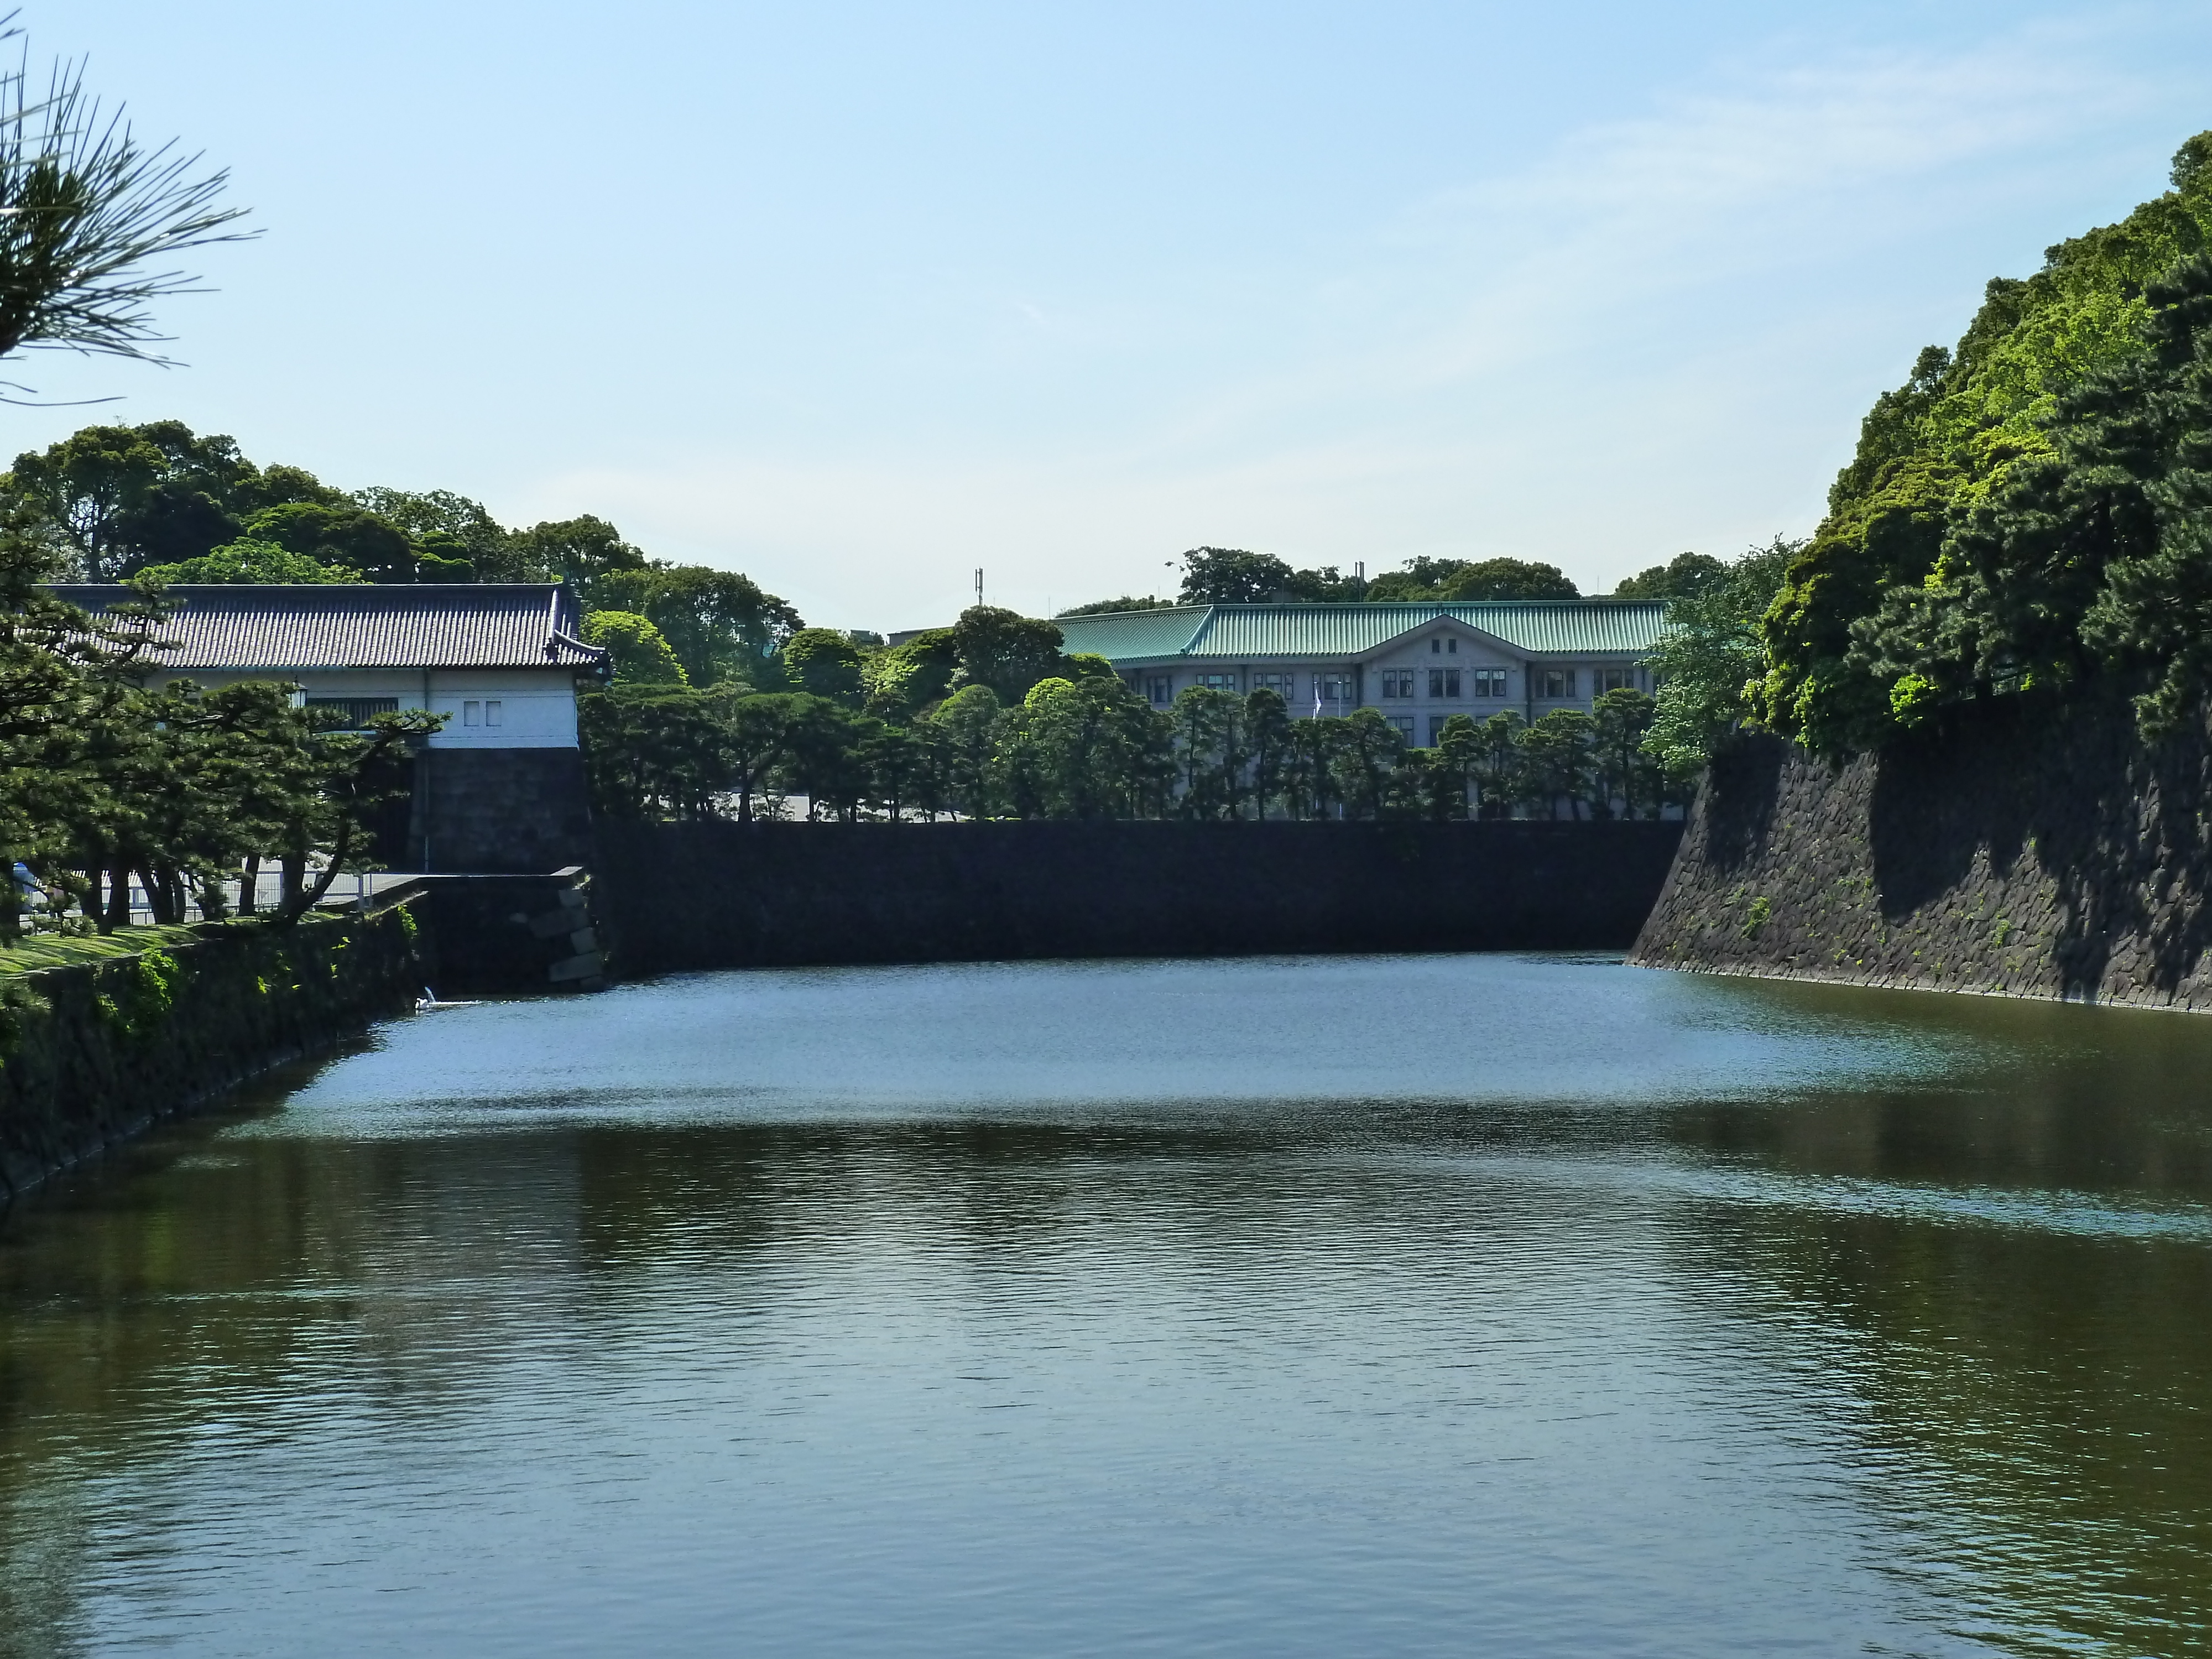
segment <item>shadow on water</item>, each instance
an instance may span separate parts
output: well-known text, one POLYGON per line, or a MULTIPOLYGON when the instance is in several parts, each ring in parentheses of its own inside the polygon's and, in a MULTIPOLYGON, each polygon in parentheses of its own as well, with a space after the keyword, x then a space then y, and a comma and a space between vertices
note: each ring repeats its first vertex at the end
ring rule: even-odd
POLYGON ((1463 1651, 1470 1627, 1514 1653, 2201 1651, 2212 1616, 2212 1343, 2203 1316, 2212 1289, 2212 1023, 2148 1014, 1686 978, 1536 957, 1083 965, 712 976, 570 1005, 514 1004, 389 1027, 374 1044, 56 1185, 0 1225, 0 1652, 285 1649, 471 1653, 717 1647, 733 1626, 769 1651, 1463 1651))

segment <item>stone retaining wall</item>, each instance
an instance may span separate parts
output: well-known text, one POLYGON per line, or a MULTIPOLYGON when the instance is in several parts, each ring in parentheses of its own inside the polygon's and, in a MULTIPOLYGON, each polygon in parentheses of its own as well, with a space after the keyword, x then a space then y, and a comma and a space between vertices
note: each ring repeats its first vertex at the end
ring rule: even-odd
POLYGON ((1054 957, 1540 949, 1626 950, 1656 898, 1682 827, 1680 823, 947 823, 936 824, 601 823, 593 892, 618 975, 756 966, 1054 957))
POLYGON ((2068 704, 2021 698, 1964 712, 1886 750, 1834 767, 1771 738, 1753 738, 1717 763, 1694 808, 1673 870, 1630 958, 1652 967, 2197 1009, 2212 1008, 2211 941, 2212 744, 2203 729, 2152 747, 2139 741, 2123 700, 2068 704))
POLYGON ((144 1127, 150 1121, 195 1105, 271 1066, 335 1044, 374 1019, 409 1011, 422 981, 415 922, 403 907, 373 914, 314 915, 288 928, 252 920, 198 926, 182 941, 103 960, 0 976, 0 1201, 57 1170, 144 1127))

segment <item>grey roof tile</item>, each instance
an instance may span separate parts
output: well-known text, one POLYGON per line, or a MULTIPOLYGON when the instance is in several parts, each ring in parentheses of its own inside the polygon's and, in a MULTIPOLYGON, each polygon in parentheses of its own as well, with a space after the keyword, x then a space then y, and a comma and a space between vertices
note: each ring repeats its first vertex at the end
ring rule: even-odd
MULTIPOLYGON (((559 584, 277 585, 179 585, 166 591, 177 610, 159 632, 171 645, 159 654, 163 667, 174 671, 270 672, 326 669, 598 666, 606 653, 576 639, 579 618, 574 596, 559 584)), ((116 585, 57 585, 53 592, 89 611, 101 611, 135 595, 116 585)))

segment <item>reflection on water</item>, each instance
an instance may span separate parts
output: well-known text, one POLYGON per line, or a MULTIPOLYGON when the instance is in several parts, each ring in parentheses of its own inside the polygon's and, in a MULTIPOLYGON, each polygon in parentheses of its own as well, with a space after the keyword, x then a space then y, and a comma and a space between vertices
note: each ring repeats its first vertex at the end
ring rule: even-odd
POLYGON ((568 1001, 459 1008, 392 1026, 362 1051, 52 1188, 0 1222, 0 1653, 303 1653, 2176 1654, 2206 1650, 2212 1603, 2212 1020, 1690 978, 1562 958, 1435 957, 974 967, 714 975, 568 1001))

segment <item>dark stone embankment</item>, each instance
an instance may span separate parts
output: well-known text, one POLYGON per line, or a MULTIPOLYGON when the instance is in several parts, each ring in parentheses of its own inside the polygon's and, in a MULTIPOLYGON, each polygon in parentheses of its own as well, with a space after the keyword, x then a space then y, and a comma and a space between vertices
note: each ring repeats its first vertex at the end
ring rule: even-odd
POLYGON ((1626 950, 1656 898, 1683 825, 1678 823, 1257 823, 990 822, 930 824, 602 823, 594 876, 599 910, 620 975, 761 966, 1059 957, 1539 949, 1626 950))
POLYGON ((2068 705, 2017 699, 1964 714, 1881 752, 1833 767, 1775 738, 1755 738, 1717 763, 1693 810, 1674 867, 1630 959, 1645 965, 1714 972, 2212 1010, 2212 744, 2203 729, 2153 746, 2138 739, 2124 701, 2068 705))
POLYGON ((386 892, 386 902, 404 897, 423 924, 423 987, 442 999, 605 988, 605 968, 592 913, 592 883, 582 867, 571 866, 549 873, 526 875, 444 875, 419 877, 386 892))
POLYGON ((55 1171, 141 1130, 155 1119, 187 1109, 272 1066, 335 1045, 373 1020, 410 1009, 422 979, 415 922, 404 908, 310 916, 292 927, 247 921, 198 926, 133 953, 0 976, 0 1202, 55 1171))

